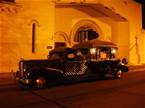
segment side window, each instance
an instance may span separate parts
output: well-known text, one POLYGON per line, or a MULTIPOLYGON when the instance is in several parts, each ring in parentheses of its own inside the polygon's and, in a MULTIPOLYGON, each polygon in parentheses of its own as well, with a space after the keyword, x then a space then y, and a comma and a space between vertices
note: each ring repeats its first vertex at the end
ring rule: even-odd
POLYGON ((82 49, 78 49, 77 54, 83 56, 83 58, 87 60, 90 59, 91 59, 91 57, 90 52, 88 48, 80 48, 82 49))
POLYGON ((82 54, 86 55, 89 54, 89 49, 85 48, 83 48, 79 50, 83 53, 82 54))
POLYGON ((82 42, 86 40, 90 40, 95 39, 99 37, 99 35, 96 31, 89 27, 81 27, 77 32, 75 35, 75 40, 73 41, 78 42, 82 42))
POLYGON ((66 47, 66 43, 64 42, 55 42, 55 48, 66 47))
POLYGON ((50 60, 58 60, 63 59, 64 54, 62 53, 52 53, 54 54, 50 54, 48 58, 50 60))

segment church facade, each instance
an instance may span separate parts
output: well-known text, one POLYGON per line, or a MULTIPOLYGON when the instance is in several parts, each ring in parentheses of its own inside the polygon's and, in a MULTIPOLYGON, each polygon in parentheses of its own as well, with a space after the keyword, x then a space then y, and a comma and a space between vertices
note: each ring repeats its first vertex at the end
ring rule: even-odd
POLYGON ((22 59, 46 59, 48 54, 50 50, 57 47, 61 47, 65 46, 70 47, 75 44, 90 39, 88 32, 92 31, 99 35, 97 37, 92 37, 99 39, 113 42, 117 44, 119 53, 116 55, 121 59, 126 57, 130 64, 140 64, 145 63, 145 33, 142 27, 142 23, 141 4, 136 2, 132 0, 1 0, 0 3, 0 72, 5 72, 16 71, 18 65, 18 61, 22 59))

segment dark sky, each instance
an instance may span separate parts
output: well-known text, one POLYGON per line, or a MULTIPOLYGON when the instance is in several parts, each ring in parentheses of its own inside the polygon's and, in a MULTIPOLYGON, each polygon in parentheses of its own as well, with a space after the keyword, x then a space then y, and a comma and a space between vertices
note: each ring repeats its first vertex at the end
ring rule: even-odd
POLYGON ((142 4, 142 28, 145 29, 145 0, 133 0, 135 1, 142 4))
POLYGON ((142 5, 142 17, 143 21, 142 25, 145 30, 145 1, 142 5))
POLYGON ((145 1, 143 0, 133 0, 140 3, 143 3, 145 1))

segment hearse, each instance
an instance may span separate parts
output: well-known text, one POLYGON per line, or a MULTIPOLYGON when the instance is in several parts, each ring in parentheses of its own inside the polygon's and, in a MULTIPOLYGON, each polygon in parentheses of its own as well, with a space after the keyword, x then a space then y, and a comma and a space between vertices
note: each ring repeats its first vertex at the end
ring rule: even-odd
POLYGON ((56 48, 50 51, 48 55, 48 59, 40 60, 20 60, 19 65, 19 69, 16 73, 16 77, 18 80, 19 84, 29 88, 43 88, 48 86, 51 85, 63 83, 67 83, 81 81, 86 81, 90 80, 101 79, 110 75, 115 78, 118 79, 122 78, 123 74, 123 73, 128 71, 128 67, 123 63, 122 63, 120 59, 116 58, 117 48, 118 50, 117 45, 111 42, 99 40, 93 40, 87 41, 77 44, 76 44, 71 48, 66 47, 60 48, 56 48))

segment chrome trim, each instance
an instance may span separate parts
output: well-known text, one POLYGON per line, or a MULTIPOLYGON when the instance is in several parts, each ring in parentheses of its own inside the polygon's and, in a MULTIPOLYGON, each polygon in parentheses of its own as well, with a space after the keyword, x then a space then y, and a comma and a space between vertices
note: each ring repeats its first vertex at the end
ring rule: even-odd
POLYGON ((58 72, 63 73, 63 71, 59 69, 51 68, 47 68, 47 70, 57 71, 58 72))

